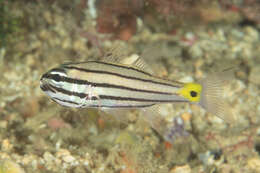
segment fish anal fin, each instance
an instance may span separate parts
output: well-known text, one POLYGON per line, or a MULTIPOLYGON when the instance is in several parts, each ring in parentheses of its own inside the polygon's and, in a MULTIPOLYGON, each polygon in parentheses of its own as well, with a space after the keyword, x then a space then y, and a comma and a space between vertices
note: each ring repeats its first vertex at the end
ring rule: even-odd
POLYGON ((141 118, 145 121, 155 130, 162 136, 164 135, 165 129, 166 121, 159 113, 159 109, 157 105, 154 105, 154 106, 146 108, 141 109, 142 111, 142 113, 141 118))
POLYGON ((167 142, 172 143, 174 142, 176 138, 189 135, 188 134, 184 127, 184 122, 182 118, 180 117, 175 117, 172 122, 167 122, 162 115, 160 115, 159 109, 159 105, 156 105, 151 107, 143 109, 142 113, 143 113, 141 117, 147 122, 148 122, 150 126, 164 138, 167 142))

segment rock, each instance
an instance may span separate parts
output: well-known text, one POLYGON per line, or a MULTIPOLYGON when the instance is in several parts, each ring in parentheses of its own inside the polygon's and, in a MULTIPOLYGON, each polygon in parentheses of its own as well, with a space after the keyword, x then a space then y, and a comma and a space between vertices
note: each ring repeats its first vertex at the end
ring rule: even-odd
POLYGON ((1 150, 4 151, 12 151, 10 150, 14 147, 13 146, 8 139, 4 139, 2 142, 1 150))
POLYGON ((68 156, 64 156, 63 159, 65 162, 70 163, 76 160, 75 159, 73 156, 67 155, 68 156))
POLYGON ((185 165, 181 166, 177 166, 173 167, 170 171, 170 173, 191 173, 191 169, 189 165, 185 165))
POLYGON ((23 169, 19 166, 20 165, 12 161, 8 160, 3 160, 5 161, 1 161, 0 164, 0 172, 3 173, 25 173, 23 169))
POLYGON ((258 172, 260 172, 260 159, 258 158, 252 158, 248 160, 247 165, 248 168, 254 170, 258 172))
POLYGON ((260 85, 260 76, 259 78, 260 70, 260 66, 259 66, 255 65, 257 66, 252 67, 252 69, 249 76, 249 81, 255 84, 260 85))

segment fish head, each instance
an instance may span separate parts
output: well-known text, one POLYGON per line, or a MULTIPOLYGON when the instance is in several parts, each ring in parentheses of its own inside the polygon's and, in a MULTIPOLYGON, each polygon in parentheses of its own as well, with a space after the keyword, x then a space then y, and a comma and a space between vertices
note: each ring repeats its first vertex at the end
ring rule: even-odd
POLYGON ((50 93, 56 93, 57 89, 64 89, 65 85, 64 80, 67 76, 67 74, 65 70, 61 67, 59 68, 54 68, 50 70, 44 74, 42 76, 40 80, 40 88, 48 95, 50 95, 50 93))

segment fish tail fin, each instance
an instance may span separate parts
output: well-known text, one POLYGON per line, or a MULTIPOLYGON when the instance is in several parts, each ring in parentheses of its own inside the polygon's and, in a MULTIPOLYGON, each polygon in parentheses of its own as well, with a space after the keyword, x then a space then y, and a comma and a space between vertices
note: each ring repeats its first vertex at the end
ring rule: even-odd
POLYGON ((204 79, 203 79, 199 82, 202 87, 199 105, 204 108, 207 112, 211 113, 220 118, 226 122, 230 124, 235 122, 236 118, 232 112, 231 111, 230 107, 225 101, 223 97, 223 92, 225 83, 229 81, 233 78, 234 78, 234 68, 231 68, 224 70, 221 72, 210 75, 204 79))

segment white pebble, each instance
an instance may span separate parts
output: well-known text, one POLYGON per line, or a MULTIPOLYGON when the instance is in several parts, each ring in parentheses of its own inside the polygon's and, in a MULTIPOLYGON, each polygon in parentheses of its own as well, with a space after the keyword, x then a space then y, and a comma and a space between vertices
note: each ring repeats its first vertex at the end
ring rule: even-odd
POLYGON ((74 161, 75 159, 73 156, 67 155, 63 157, 63 160, 68 163, 70 163, 74 161))

